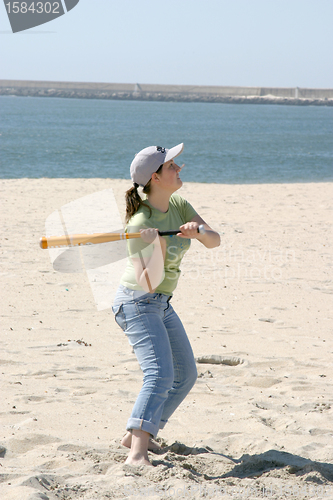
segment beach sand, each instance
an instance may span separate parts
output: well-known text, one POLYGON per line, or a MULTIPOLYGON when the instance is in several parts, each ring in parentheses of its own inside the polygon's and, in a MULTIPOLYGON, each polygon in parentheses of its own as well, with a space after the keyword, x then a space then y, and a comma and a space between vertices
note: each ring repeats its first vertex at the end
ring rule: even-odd
POLYGON ((209 251, 195 240, 183 261, 182 275, 172 301, 187 330, 196 358, 208 361, 197 365, 199 375, 196 385, 160 434, 165 447, 162 454, 149 454, 154 467, 132 467, 123 465, 128 452, 120 444, 131 409, 141 386, 142 374, 126 338, 115 322, 110 308, 98 312, 86 274, 65 274, 54 271, 47 251, 39 248, 39 239, 45 232, 45 220, 54 211, 77 198, 109 188, 114 190, 120 212, 124 211, 124 192, 129 186, 129 180, 95 179, 22 179, 1 181, 1 373, 0 500, 147 498, 301 498, 333 498, 333 425, 332 252, 333 184, 239 185, 185 184, 180 192, 209 224, 221 234, 221 247, 209 251))

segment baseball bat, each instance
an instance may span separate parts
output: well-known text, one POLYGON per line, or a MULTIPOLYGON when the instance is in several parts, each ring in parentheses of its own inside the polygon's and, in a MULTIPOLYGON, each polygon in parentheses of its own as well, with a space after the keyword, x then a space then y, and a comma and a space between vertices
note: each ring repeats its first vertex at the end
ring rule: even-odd
MULTIPOLYGON (((59 247, 93 244, 97 244, 122 240, 135 238, 139 238, 142 234, 139 232, 129 233, 122 232, 118 233, 104 233, 82 234, 42 237, 40 239, 40 248, 45 249, 59 247)), ((158 234, 162 236, 177 235, 181 230, 171 230, 169 231, 158 231, 158 234)), ((205 232, 204 226, 200 225, 197 231, 202 234, 205 232)))

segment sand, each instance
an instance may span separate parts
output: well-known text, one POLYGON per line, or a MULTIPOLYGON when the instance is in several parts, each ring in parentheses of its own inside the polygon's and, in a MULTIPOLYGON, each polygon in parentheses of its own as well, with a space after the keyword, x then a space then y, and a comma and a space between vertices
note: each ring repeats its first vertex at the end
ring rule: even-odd
POLYGON ((125 336, 115 323, 110 309, 98 310, 86 274, 65 274, 54 271, 47 251, 39 248, 38 241, 45 231, 45 220, 54 211, 77 198, 109 188, 114 190, 120 212, 124 209, 123 194, 130 181, 105 179, 1 180, 1 375, 0 500, 147 498, 333 498, 333 426, 332 253, 333 183, 236 186, 188 183, 179 192, 190 201, 204 219, 221 234, 221 247, 209 251, 195 240, 183 262, 180 282, 172 301, 186 328, 196 357, 207 363, 198 363, 199 380, 160 435, 164 445, 163 454, 149 454, 154 467, 132 467, 123 465, 128 451, 119 444, 131 409, 141 385, 141 372, 125 336))

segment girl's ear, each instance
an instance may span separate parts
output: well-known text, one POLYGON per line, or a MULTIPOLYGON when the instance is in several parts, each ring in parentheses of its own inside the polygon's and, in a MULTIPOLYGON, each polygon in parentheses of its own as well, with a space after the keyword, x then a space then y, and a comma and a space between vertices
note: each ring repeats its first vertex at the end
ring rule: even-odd
POLYGON ((153 173, 152 176, 152 180, 155 182, 159 182, 159 177, 157 173, 153 173))

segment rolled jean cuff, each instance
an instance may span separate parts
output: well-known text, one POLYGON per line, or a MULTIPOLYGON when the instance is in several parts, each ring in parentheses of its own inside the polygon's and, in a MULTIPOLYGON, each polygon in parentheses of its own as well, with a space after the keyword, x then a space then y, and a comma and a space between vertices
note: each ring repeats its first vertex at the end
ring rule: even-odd
POLYGON ((159 430, 164 429, 165 425, 169 422, 166 420, 167 421, 163 421, 161 420, 159 424, 159 429, 161 429, 159 430))
POLYGON ((155 438, 157 435, 159 428, 159 426, 152 423, 152 422, 141 419, 133 418, 129 418, 126 428, 128 431, 132 429, 141 430, 146 432, 150 434, 155 438))

